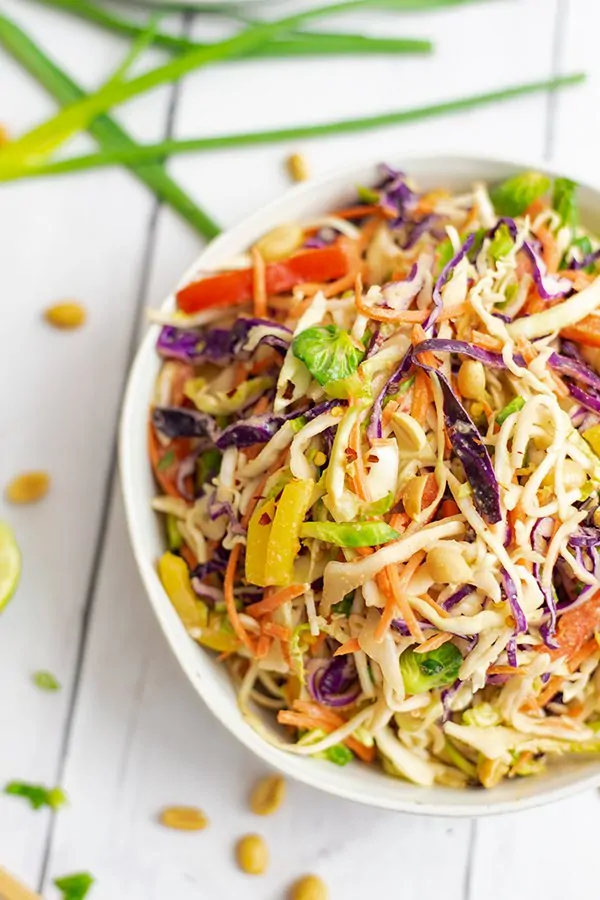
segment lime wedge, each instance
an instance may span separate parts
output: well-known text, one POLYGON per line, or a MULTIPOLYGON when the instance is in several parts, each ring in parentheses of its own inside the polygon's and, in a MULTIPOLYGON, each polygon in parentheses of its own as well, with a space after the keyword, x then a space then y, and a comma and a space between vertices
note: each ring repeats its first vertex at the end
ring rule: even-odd
POLYGON ((0 612, 6 606, 17 588, 21 572, 21 554, 13 531, 6 523, 0 522, 0 612))

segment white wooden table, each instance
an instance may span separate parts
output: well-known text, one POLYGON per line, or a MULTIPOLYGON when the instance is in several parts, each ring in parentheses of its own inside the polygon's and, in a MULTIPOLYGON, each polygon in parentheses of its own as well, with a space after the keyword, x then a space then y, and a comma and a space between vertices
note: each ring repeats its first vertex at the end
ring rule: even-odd
MULTIPOLYGON (((542 811, 480 822, 431 820, 372 811, 290 784, 289 800, 276 818, 258 821, 247 811, 247 789, 264 767, 217 725, 190 688, 163 640, 144 597, 130 553, 115 467, 115 429, 122 389, 148 305, 158 304, 200 248, 199 239, 125 171, 110 170, 0 188, 0 386, 0 485, 22 469, 43 468, 52 472, 52 492, 40 506, 0 509, 16 528, 25 558, 20 592, 0 620, 0 785, 11 779, 63 785, 72 802, 56 815, 33 811, 20 799, 0 796, 0 864, 52 898, 54 876, 84 869, 95 874, 94 900, 279 900, 297 874, 315 870, 329 883, 333 900, 375 897, 458 900, 588 897, 597 892, 600 798, 596 791, 542 811), (272 850, 272 868, 263 879, 251 879, 236 871, 231 852, 236 836, 259 828, 272 850), (90 312, 89 324, 80 333, 60 333, 43 325, 39 310, 63 296, 82 300, 90 312), (155 822, 160 807, 178 803, 200 805, 213 820, 202 834, 170 833, 155 822), (37 669, 51 669, 64 685, 61 693, 47 694, 32 686, 30 674, 37 669)), ((140 140, 158 139, 170 129, 180 136, 323 120, 384 110, 581 68, 589 71, 588 85, 560 96, 540 96, 447 119, 303 145, 268 147, 176 159, 171 172, 226 227, 287 187, 282 161, 293 149, 307 152, 314 173, 367 158, 379 160, 407 150, 441 148, 553 158, 594 174, 599 155, 600 5, 593 0, 501 0, 443 13, 397 17, 382 12, 336 20, 334 28, 434 37, 436 58, 251 62, 209 69, 125 107, 118 117, 140 140)), ((91 88, 108 75, 126 49, 125 42, 27 0, 0 0, 0 10, 16 19, 80 82, 91 88)), ((53 111, 53 102, 11 61, 0 55, 0 120, 16 134, 53 111)), ((164 26, 205 34, 204 20, 172 18, 164 26)))

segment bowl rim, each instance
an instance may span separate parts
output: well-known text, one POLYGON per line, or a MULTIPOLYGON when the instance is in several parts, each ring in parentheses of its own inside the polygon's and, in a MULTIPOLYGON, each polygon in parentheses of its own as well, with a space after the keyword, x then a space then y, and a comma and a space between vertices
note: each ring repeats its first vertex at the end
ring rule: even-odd
MULTIPOLYGON (((494 800, 493 791, 480 795, 489 799, 475 805, 443 799, 445 788, 439 786, 440 801, 401 798, 396 795, 370 797, 363 791, 349 785, 329 785, 317 766, 295 766, 298 758, 271 744, 247 726, 239 710, 235 716, 225 712, 205 684, 201 685, 177 646, 177 642, 169 631, 164 610, 168 598, 157 577, 154 560, 148 560, 140 533, 141 517, 154 515, 149 506, 146 512, 135 494, 129 474, 133 460, 129 424, 141 402, 147 405, 148 397, 138 395, 138 382, 143 380, 147 357, 154 354, 156 334, 160 326, 152 325, 144 335, 130 369, 122 403, 118 437, 118 454, 121 486, 128 532, 134 558, 148 599, 172 652, 194 688, 215 718, 249 750, 279 771, 307 785, 332 795, 373 807, 409 814, 456 818, 465 817, 478 818, 521 811, 560 801, 585 790, 600 786, 600 768, 570 782, 519 798, 494 800)), ((356 173, 377 165, 371 157, 341 169, 329 171, 318 177, 292 187, 239 221, 206 244, 182 276, 177 287, 187 284, 195 277, 207 252, 218 252, 221 245, 280 209, 283 216, 287 204, 305 194, 312 194, 343 178, 351 186, 356 173)), ((414 152, 389 155, 410 172, 411 164, 475 164, 481 166, 540 171, 552 177, 565 176, 577 181, 582 187, 600 195, 600 185, 571 167, 566 171, 535 157, 508 157, 466 152, 414 152)), ((167 309, 172 303, 173 295, 169 295, 158 308, 167 309)))

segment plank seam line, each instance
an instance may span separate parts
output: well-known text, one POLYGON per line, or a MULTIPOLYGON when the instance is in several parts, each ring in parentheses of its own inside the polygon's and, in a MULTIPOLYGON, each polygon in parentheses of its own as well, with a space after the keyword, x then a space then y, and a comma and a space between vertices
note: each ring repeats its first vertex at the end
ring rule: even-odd
MULTIPOLYGON (((562 68, 562 64, 564 45, 563 39, 569 11, 569 0, 556 0, 551 51, 551 77, 558 77, 562 68)), ((552 90, 547 93, 546 108, 546 119, 543 156, 547 160, 551 159, 554 155, 560 98, 558 90, 552 90)))
POLYGON ((469 824, 470 824, 467 858, 463 888, 463 900, 473 900, 473 881, 478 832, 478 820, 472 819, 469 824))
MULTIPOLYGON (((66 772, 89 640, 91 623, 106 544, 110 515, 112 510, 118 458, 118 430, 122 399, 128 378, 130 368, 138 348, 139 334, 149 287, 151 267, 156 247, 158 225, 163 203, 157 199, 153 203, 148 223, 142 258, 142 271, 133 311, 131 336, 127 350, 125 367, 119 391, 119 407, 111 438, 111 450, 105 478, 97 530, 97 536, 85 593, 75 664, 68 702, 66 718, 60 747, 55 784, 61 785, 66 772)), ((38 892, 43 890, 47 879, 54 841, 57 812, 51 814, 38 879, 38 892)), ((164 135, 167 139, 172 136, 181 84, 177 81, 171 88, 165 121, 164 135)), ((187 27, 191 14, 185 13, 181 19, 187 27)))

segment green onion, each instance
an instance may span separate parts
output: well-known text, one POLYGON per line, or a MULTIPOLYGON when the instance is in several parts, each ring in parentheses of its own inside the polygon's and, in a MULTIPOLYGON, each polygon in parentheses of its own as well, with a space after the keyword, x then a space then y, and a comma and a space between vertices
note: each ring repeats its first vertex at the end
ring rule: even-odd
POLYGON ((54 879, 54 885, 63 893, 63 900, 84 900, 93 884, 95 880, 90 874, 84 872, 61 877, 54 879))
POLYGON ((34 810, 38 810, 46 805, 55 811, 67 803, 67 799, 66 795, 62 789, 58 787, 48 789, 42 785, 35 785, 23 782, 12 781, 4 787, 4 794, 22 797, 28 801, 34 810))
MULTIPOLYGON (((40 158, 58 147, 74 134, 86 128, 95 117, 145 92, 181 78, 190 72, 210 64, 242 56, 283 33, 288 32, 304 21, 338 12, 363 7, 365 0, 345 0, 345 2, 303 11, 285 18, 253 25, 234 37, 184 53, 169 62, 127 81, 109 85, 77 102, 8 145, 1 153, 3 162, 17 169, 27 163, 28 158, 40 158)), ((0 16, 0 44, 4 39, 4 34, 15 26, 5 16, 0 16)))
POLYGON ((151 145, 136 146, 125 150, 118 149, 47 163, 35 163, 16 169, 3 169, 5 151, 0 151, 0 181, 35 175, 58 174, 123 163, 138 164, 175 154, 216 150, 228 147, 239 147, 362 131, 454 113, 494 103, 518 98, 526 95, 581 84, 585 79, 585 74, 578 73, 545 80, 537 81, 424 106, 370 116, 314 125, 302 125, 288 128, 183 140, 170 139, 151 145))
MULTIPOLYGON (((363 53, 369 54, 402 53, 427 53, 433 50, 431 41, 408 38, 380 38, 354 34, 296 32, 288 38, 277 39, 251 51, 247 55, 253 57, 285 57, 294 56, 363 53)), ((57 8, 98 25, 112 32, 135 38, 144 32, 143 26, 90 3, 79 0, 37 0, 45 5, 57 8)), ((151 40, 157 46, 175 52, 187 52, 210 45, 155 30, 151 40)))
MULTIPOLYGON (((388 9, 400 12, 427 12, 454 6, 477 3, 481 0, 363 0, 360 5, 365 8, 377 8, 388 9)), ((169 0, 168 3, 155 3, 158 9, 171 12, 178 10, 183 12, 216 13, 232 16, 240 15, 238 11, 232 8, 232 5, 215 3, 211 4, 197 3, 189 3, 184 0, 169 0)))
POLYGON ((33 673, 32 678, 33 681, 36 686, 43 690, 50 691, 60 691, 61 685, 53 674, 47 671, 40 670, 33 673))
POLYGON ((516 396, 503 409, 499 411, 496 417, 496 422, 498 425, 502 425, 510 415, 519 411, 524 407, 525 403, 524 397, 516 396))
MULTIPOLYGON (((43 51, 17 26, 0 15, 0 44, 63 105, 70 104, 85 98, 86 94, 73 80, 45 55, 43 51)), ((168 174, 162 162, 154 162, 137 168, 134 163, 130 164, 135 175, 152 190, 157 198, 167 204, 177 212, 202 235, 209 239, 217 235, 220 230, 217 224, 200 208, 193 201, 168 174)), ((107 116, 99 116, 87 128, 104 150, 133 150, 138 146, 119 125, 107 116)))

